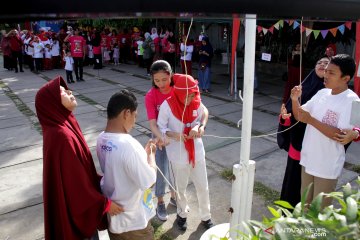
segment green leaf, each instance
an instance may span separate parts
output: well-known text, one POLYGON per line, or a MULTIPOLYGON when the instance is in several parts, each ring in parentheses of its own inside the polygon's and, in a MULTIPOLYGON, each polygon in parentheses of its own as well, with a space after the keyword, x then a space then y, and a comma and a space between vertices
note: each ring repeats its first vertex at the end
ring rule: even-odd
POLYGON ((310 183, 305 189, 302 194, 301 197, 301 203, 302 215, 304 215, 304 212, 306 200, 310 190, 312 187, 313 183, 310 183))
POLYGON ((346 217, 345 216, 340 214, 335 213, 333 214, 336 219, 340 221, 341 225, 344 226, 346 225, 346 217))
POLYGON ((357 216, 358 212, 358 208, 357 203, 353 198, 349 197, 346 200, 347 205, 346 214, 347 219, 349 223, 352 223, 356 221, 357 216))
POLYGON ((343 194, 343 198, 346 202, 346 200, 352 193, 352 189, 350 183, 347 183, 347 184, 343 186, 343 190, 344 196, 343 194))
POLYGON ((323 193, 319 193, 313 200, 309 208, 308 214, 313 217, 316 218, 320 212, 322 208, 321 209, 323 198, 323 193))
POLYGON ((281 213, 280 213, 275 209, 269 206, 268 207, 268 208, 272 215, 276 218, 280 218, 281 217, 281 213))
POLYGON ((274 202, 275 204, 288 209, 294 209, 294 207, 289 203, 285 201, 279 200, 274 202))
POLYGON ((302 203, 300 203, 302 202, 298 203, 295 207, 293 211, 293 216, 296 218, 300 217, 302 215, 303 211, 302 207, 302 203))

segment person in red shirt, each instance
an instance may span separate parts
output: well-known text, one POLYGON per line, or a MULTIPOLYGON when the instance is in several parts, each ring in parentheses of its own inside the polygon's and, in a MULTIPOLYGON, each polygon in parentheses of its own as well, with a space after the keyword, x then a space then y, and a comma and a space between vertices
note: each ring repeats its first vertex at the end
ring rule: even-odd
POLYGON ((74 36, 70 31, 68 35, 64 40, 64 42, 69 42, 70 46, 71 54, 74 60, 74 69, 77 81, 84 81, 83 76, 83 63, 85 56, 86 47, 86 43, 85 39, 81 36, 79 34, 79 29, 75 29, 74 34, 74 36))
POLYGON ((10 44, 11 52, 14 63, 15 73, 18 73, 18 65, 19 63, 20 72, 24 72, 22 66, 23 60, 22 54, 22 50, 23 42, 20 37, 17 30, 12 30, 9 35, 10 37, 10 44))

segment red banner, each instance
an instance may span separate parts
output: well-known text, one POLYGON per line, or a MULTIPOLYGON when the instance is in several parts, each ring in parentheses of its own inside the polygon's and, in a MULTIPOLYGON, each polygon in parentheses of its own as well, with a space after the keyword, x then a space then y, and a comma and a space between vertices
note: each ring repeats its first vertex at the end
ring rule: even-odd
POLYGON ((234 67, 235 61, 235 54, 237 47, 239 34, 240 26, 240 18, 234 18, 233 21, 232 40, 231 60, 231 79, 230 90, 230 94, 233 95, 234 89, 234 71, 235 65, 234 67))
POLYGON ((356 22, 356 40, 355 55, 356 67, 356 71, 354 77, 354 90, 360 97, 360 74, 359 70, 360 60, 360 22, 356 22))

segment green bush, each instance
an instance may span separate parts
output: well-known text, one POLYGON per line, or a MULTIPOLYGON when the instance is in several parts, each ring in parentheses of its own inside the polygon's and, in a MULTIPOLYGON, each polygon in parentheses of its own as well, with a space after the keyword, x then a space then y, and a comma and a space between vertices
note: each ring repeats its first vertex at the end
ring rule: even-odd
MULTIPOLYGON (((259 240, 268 239, 294 240, 315 239, 333 240, 344 239, 360 239, 360 193, 359 189, 360 185, 360 176, 355 182, 359 185, 353 189, 349 183, 343 186, 342 192, 334 192, 327 194, 321 193, 313 200, 309 206, 305 206, 305 200, 308 193, 309 186, 302 195, 301 202, 296 205, 295 208, 285 201, 275 201, 276 207, 267 206, 273 217, 269 218, 264 217, 262 222, 251 220, 244 224, 246 230, 243 232, 239 232, 239 239, 259 240), (323 209, 321 207, 323 196, 327 197, 331 197, 337 201, 339 208, 335 208, 333 204, 323 209)), ((227 240, 227 236, 216 239, 227 240)))

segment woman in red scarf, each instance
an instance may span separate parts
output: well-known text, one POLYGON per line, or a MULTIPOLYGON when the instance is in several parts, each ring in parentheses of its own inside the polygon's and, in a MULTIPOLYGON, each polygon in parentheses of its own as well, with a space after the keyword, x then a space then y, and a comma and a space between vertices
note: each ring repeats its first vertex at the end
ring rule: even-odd
POLYGON ((77 104, 76 100, 61 77, 58 77, 43 86, 37 93, 35 103, 37 115, 41 124, 43 133, 43 190, 45 233, 45 239, 52 240, 56 239, 69 240, 97 239, 97 230, 106 223, 106 211, 111 215, 120 213, 123 209, 109 200, 102 195, 99 182, 100 178, 97 174, 89 149, 81 131, 79 125, 72 112, 76 108, 77 104))
POLYGON ((202 222, 206 229, 213 226, 211 219, 208 182, 207 177, 204 146, 201 138, 204 133, 207 118, 202 118, 207 111, 205 107, 201 102, 198 86, 198 82, 194 80, 192 76, 181 74, 174 74, 173 77, 174 82, 173 91, 168 99, 161 105, 157 122, 161 132, 170 138, 170 143, 166 147, 167 155, 171 165, 177 191, 177 224, 181 230, 186 230, 187 226, 186 222, 188 210, 187 199, 185 194, 189 178, 191 178, 195 186, 199 205, 199 211, 202 222))

